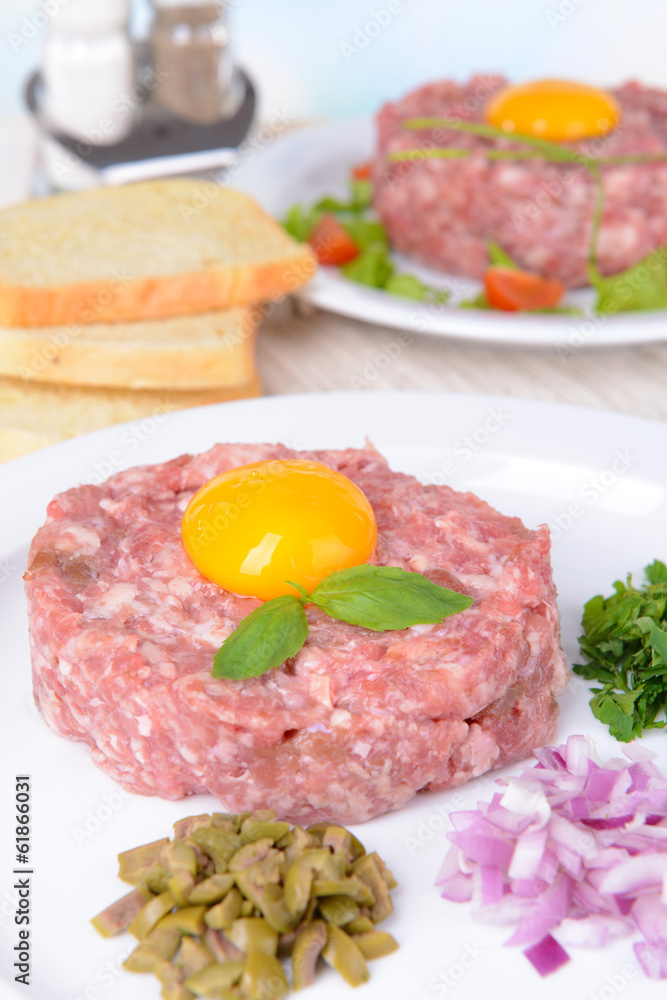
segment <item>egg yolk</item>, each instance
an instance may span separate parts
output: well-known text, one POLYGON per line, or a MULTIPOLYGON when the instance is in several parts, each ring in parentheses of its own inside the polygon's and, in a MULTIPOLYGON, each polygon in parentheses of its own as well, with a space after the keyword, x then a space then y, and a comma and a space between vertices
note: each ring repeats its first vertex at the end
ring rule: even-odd
POLYGON ((365 563, 374 551, 377 533, 374 511, 362 491, 345 476, 318 462, 295 460, 274 460, 255 463, 236 468, 211 480, 194 495, 183 516, 182 536, 186 551, 203 575, 229 591, 266 600, 296 591, 286 581, 294 581, 310 592, 317 583, 334 571, 365 563))
POLYGON ((620 119, 620 108, 611 95, 588 85, 560 80, 547 79, 504 88, 491 98, 485 109, 485 118, 487 122, 509 133, 520 133, 556 141, 573 141, 602 135, 615 128, 620 119))

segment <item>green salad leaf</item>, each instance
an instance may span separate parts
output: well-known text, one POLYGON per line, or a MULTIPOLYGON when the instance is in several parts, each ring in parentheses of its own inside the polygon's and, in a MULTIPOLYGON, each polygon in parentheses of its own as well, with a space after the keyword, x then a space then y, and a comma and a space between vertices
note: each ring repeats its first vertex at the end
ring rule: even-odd
POLYGON ((350 197, 346 200, 330 196, 323 197, 309 209, 297 203, 288 210, 281 223, 292 237, 300 242, 306 242, 323 216, 329 214, 334 215, 360 250, 360 255, 340 268, 347 278, 360 284, 379 289, 399 297, 441 305, 448 300, 449 292, 427 285, 415 276, 396 272, 391 257, 391 250, 385 226, 372 213, 372 181, 366 178, 360 179, 351 178, 349 184, 350 197))
POLYGON ((315 207, 309 208, 305 208, 300 204, 296 204, 290 207, 282 221, 283 228, 295 239, 299 242, 306 242, 317 224, 325 213, 325 212, 315 207))
POLYGON ((438 623, 453 614, 463 611, 473 603, 472 598, 433 583, 424 576, 395 567, 372 566, 364 564, 331 574, 319 583, 309 595, 299 584, 286 581, 298 591, 299 596, 285 595, 268 601, 245 618, 223 643, 214 658, 212 676, 217 678, 242 679, 258 676, 280 665, 299 651, 307 639, 308 624, 304 609, 305 604, 314 604, 331 617, 355 625, 379 631, 404 628, 423 623, 438 623))
POLYGON ((341 266, 342 273, 351 280, 367 286, 383 289, 394 272, 394 268, 392 263, 387 245, 383 243, 370 243, 355 259, 341 266))
POLYGON ((494 241, 490 241, 487 245, 489 256, 491 266, 508 268, 506 269, 518 270, 518 266, 508 254, 494 241))
POLYGON ((339 220, 352 239, 362 251, 372 244, 382 244, 389 248, 389 240, 384 225, 378 220, 371 218, 357 216, 343 217, 339 220))
POLYGON ((604 277, 600 275, 596 268, 589 268, 589 279, 597 292, 596 312, 609 315, 624 311, 638 311, 667 308, 667 247, 657 250, 626 270, 615 275, 604 277))
POLYGON ((423 302, 431 302, 435 304, 443 304, 448 301, 449 293, 446 289, 436 289, 424 283, 414 275, 407 273, 395 273, 389 277, 384 287, 385 291, 397 296, 423 302))
POLYGON ((624 584, 620 580, 614 583, 615 593, 608 598, 598 595, 585 604, 582 622, 583 634, 579 640, 581 653, 587 658, 587 662, 574 665, 574 672, 588 680, 596 681, 603 686, 591 689, 594 696, 590 702, 593 713, 618 740, 626 742, 642 735, 644 729, 665 728, 666 722, 656 717, 667 709, 667 568, 663 562, 656 560, 644 569, 647 582, 642 588, 634 588, 631 575, 624 584))

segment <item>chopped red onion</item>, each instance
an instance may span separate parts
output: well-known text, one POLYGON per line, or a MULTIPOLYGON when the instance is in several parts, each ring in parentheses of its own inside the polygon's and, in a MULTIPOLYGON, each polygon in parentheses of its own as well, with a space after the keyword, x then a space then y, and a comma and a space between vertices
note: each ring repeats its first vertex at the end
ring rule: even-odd
POLYGON ((667 979, 667 781, 654 763, 656 755, 633 743, 625 749, 627 760, 613 759, 605 764, 596 759, 587 736, 571 736, 564 747, 542 747, 534 752, 538 762, 517 778, 497 781, 502 791, 494 795, 491 804, 479 802, 477 809, 451 815, 455 831, 448 836, 455 846, 449 851, 437 880, 444 898, 459 901, 473 900, 479 919, 492 924, 519 923, 507 944, 528 945, 524 953, 542 976, 549 974, 569 959, 552 933, 568 946, 597 947, 637 929, 645 938, 634 946, 637 958, 648 976, 667 979))
POLYGON ((547 935, 538 943, 524 950, 524 954, 533 965, 539 974, 543 977, 555 971, 570 960, 569 955, 551 935, 547 935))

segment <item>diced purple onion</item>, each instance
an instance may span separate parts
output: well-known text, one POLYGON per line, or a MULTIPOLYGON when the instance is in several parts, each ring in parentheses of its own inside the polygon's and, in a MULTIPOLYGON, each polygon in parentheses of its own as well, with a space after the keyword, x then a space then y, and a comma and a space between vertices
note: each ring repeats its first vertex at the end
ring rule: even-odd
POLYGON ((547 935, 538 943, 524 950, 524 954, 542 977, 548 975, 570 961, 570 957, 562 947, 551 935, 547 935))
POLYGON ((638 961, 648 976, 667 979, 667 780, 653 763, 657 755, 634 743, 625 750, 627 761, 616 758, 603 764, 595 758, 588 737, 571 736, 564 747, 542 747, 533 752, 538 762, 515 779, 500 779, 491 803, 478 803, 478 809, 451 814, 455 832, 448 834, 453 845, 436 880, 445 899, 473 902, 478 918, 489 924, 518 924, 507 944, 528 945, 525 954, 542 976, 550 973, 570 959, 552 931, 566 946, 597 947, 637 929, 645 938, 634 946, 638 961))

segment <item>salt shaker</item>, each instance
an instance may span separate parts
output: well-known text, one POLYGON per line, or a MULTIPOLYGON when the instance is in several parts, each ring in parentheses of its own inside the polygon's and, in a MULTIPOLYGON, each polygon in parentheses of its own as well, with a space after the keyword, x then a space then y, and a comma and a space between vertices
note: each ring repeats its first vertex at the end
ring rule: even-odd
POLYGON ((131 130, 139 102, 137 97, 133 49, 128 32, 129 0, 68 0, 67 4, 59 5, 52 17, 45 42, 43 60, 43 77, 45 85, 44 110, 50 124, 69 135, 95 145, 104 145, 120 142, 131 130))
POLYGON ((212 123, 224 117, 232 89, 232 69, 225 18, 226 0, 151 0, 155 13, 151 31, 151 47, 156 84, 152 99, 159 105, 185 120, 205 124, 212 123))

